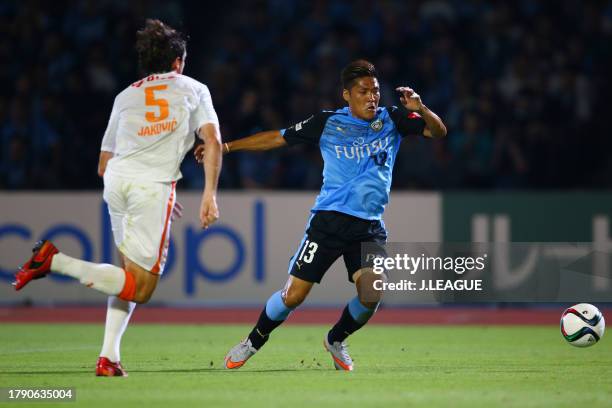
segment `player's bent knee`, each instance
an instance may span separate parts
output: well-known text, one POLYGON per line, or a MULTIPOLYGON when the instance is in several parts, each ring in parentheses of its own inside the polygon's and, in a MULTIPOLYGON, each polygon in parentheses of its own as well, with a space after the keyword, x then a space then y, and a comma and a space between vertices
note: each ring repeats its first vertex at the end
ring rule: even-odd
POLYGON ((130 284, 134 286, 131 290, 131 298, 122 297, 120 293, 119 297, 124 300, 128 300, 140 304, 148 303, 156 287, 159 276, 155 275, 130 261, 127 260, 125 269, 126 273, 126 285, 130 284))
POLYGON ((137 287, 135 293, 134 299, 133 301, 140 304, 143 304, 148 302, 152 296, 156 287, 156 282, 152 282, 150 279, 146 279, 141 281, 137 287))
POLYGON ((152 296, 153 292, 154 291, 140 290, 142 291, 137 291, 137 292, 133 300, 133 302, 140 304, 144 304, 148 302, 152 296))
POLYGON ((371 268, 365 268, 357 272, 360 272, 355 281, 356 283, 359 301, 365 307, 371 309, 376 309, 382 298, 382 291, 376 288, 375 282, 381 279, 385 280, 385 276, 373 272, 371 268))
POLYGON ((287 289, 283 297, 283 301, 286 306, 290 308, 296 308, 305 300, 307 293, 302 291, 287 289))
POLYGON ((299 306, 305 299, 309 293, 313 285, 313 283, 291 276, 282 292, 282 298, 285 305, 286 306, 293 309, 299 306))
POLYGON ((291 308, 295 308, 299 306, 305 299, 309 293, 310 287, 306 287, 297 285, 290 284, 284 291, 282 295, 283 301, 287 307, 291 308))
POLYGON ((370 308, 376 308, 382 299, 382 293, 379 291, 362 291, 358 293, 359 302, 365 307, 370 308))

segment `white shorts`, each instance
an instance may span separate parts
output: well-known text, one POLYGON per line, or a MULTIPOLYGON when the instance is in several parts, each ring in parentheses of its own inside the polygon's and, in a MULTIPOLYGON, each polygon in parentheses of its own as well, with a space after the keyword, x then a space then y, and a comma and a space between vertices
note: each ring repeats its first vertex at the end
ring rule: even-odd
POLYGON ((170 233, 171 216, 176 198, 175 190, 176 182, 164 183, 125 178, 106 172, 104 176, 104 199, 108 206, 115 243, 122 254, 140 266, 154 274, 162 275, 167 256, 170 233))

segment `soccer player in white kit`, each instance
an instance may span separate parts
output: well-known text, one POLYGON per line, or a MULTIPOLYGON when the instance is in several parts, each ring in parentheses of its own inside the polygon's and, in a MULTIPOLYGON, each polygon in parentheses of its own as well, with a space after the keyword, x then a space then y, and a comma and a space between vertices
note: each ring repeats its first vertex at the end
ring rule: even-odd
POLYGON ((147 76, 129 86, 116 97, 107 129, 103 137, 98 172, 104 179, 104 199, 108 204, 115 243, 119 251, 122 265, 96 264, 76 259, 62 253, 49 241, 41 241, 34 247, 32 256, 15 275, 15 289, 19 290, 32 280, 44 277, 51 272, 74 277, 86 286, 109 295, 104 341, 96 369, 97 376, 127 376, 120 362, 120 341, 135 305, 149 300, 164 269, 167 253, 173 212, 180 215, 180 207, 176 202, 175 183, 181 178, 180 165, 185 155, 194 145, 194 131, 206 143, 208 158, 204 161, 205 183, 199 214, 202 228, 206 228, 218 219, 219 213, 216 201, 217 186, 221 165, 221 142, 218 119, 207 86, 182 74, 186 56, 186 41, 180 33, 158 20, 147 20, 145 27, 137 33, 137 48, 140 66, 147 76))

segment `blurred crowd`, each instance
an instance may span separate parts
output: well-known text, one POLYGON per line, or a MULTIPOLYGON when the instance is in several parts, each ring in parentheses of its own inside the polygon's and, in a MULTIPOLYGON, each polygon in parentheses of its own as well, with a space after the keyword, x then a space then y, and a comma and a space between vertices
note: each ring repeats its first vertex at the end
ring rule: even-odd
MULTIPOLYGON (((322 109, 343 107, 339 78, 341 68, 355 58, 366 58, 376 64, 382 89, 381 105, 400 105, 394 87, 401 85, 413 86, 427 105, 444 119, 450 132, 446 139, 433 141, 420 138, 404 140, 396 163, 394 187, 414 189, 567 189, 612 187, 612 139, 608 134, 612 88, 612 1, 472 1, 450 0, 392 1, 233 1, 218 3, 179 1, 0 1, 0 189, 94 189, 102 185, 95 172, 100 143, 115 95, 139 77, 134 47, 135 33, 147 17, 159 18, 189 35, 186 74, 209 85, 226 141, 243 137, 258 131, 287 127, 322 109)), ((297 146, 264 153, 234 154, 225 157, 220 187, 238 189, 262 188, 316 189, 320 186, 322 164, 317 148, 297 146)), ((190 157, 183 165, 183 187, 200 188, 203 184, 202 171, 190 157)))

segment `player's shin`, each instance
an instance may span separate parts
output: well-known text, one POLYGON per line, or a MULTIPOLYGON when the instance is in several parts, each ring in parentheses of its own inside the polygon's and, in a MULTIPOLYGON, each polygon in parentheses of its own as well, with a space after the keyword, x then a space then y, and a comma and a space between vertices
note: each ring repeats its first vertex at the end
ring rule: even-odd
POLYGON ((124 289, 126 281, 126 273, 122 268, 109 264, 97 264, 73 258, 61 253, 57 253, 53 258, 51 265, 51 271, 77 279, 84 285, 109 295, 119 295, 124 289))
POLYGON ((360 302, 359 297, 356 296, 346 305, 340 318, 333 328, 328 332, 328 340, 330 344, 343 341, 350 335, 364 326, 377 310, 379 304, 378 302, 374 308, 369 308, 365 306, 360 302))
POLYGON ((257 323, 251 332, 248 337, 255 349, 260 349, 267 341, 271 332, 283 323, 294 308, 290 308, 286 306, 282 298, 282 291, 278 291, 270 297, 260 315, 257 323))
POLYGON ((120 345, 122 336, 126 329, 132 313, 137 303, 125 301, 114 296, 108 297, 108 303, 104 339, 100 357, 106 357, 112 362, 116 362, 120 361, 120 345))

